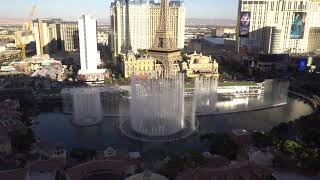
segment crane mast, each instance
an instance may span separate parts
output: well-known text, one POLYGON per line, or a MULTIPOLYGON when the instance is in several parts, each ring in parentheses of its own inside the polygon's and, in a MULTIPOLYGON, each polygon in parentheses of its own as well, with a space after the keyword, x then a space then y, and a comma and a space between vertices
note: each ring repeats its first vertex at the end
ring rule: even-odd
MULTIPOLYGON (((28 17, 27 24, 25 30, 24 27, 22 32, 17 31, 15 34, 16 40, 19 42, 15 44, 17 48, 21 48, 23 64, 23 71, 26 73, 28 73, 28 71, 26 59, 26 43, 28 43, 29 39, 29 35, 30 31, 32 34, 32 19, 36 11, 36 5, 33 5, 28 17), (25 34, 25 38, 22 38, 22 33, 24 32, 25 34)), ((24 23, 23 26, 25 25, 24 23)))

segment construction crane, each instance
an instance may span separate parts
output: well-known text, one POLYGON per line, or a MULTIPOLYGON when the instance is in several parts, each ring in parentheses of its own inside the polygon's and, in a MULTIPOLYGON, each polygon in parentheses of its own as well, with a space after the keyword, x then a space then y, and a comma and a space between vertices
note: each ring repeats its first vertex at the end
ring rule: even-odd
MULTIPOLYGON (((32 32, 32 20, 37 8, 35 4, 32 7, 31 11, 30 11, 28 19, 26 24, 26 28, 23 28, 23 31, 21 32, 17 31, 15 34, 16 40, 19 42, 15 44, 17 48, 21 48, 22 53, 23 65, 23 69, 25 73, 29 73, 28 72, 26 61, 26 43, 28 43, 29 39, 29 32, 33 33, 32 32), (25 33, 25 37, 23 39, 22 36, 22 32, 26 32, 25 33)), ((23 26, 25 25, 24 23, 23 26)))

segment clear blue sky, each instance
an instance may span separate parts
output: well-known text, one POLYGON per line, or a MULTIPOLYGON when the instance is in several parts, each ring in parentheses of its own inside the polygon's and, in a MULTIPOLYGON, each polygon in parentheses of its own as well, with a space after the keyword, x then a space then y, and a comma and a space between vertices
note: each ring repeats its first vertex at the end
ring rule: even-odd
MULTIPOLYGON (((90 14, 96 17, 100 20, 104 20, 105 21, 109 20, 109 9, 111 1, 115 0, 0 0, 0 18, 27 18, 33 3, 35 3, 39 6, 35 17, 45 17, 58 18, 60 17, 67 20, 74 20, 82 14, 90 14)), ((237 4, 238 0, 184 0, 187 12, 187 17, 198 18, 207 18, 211 19, 215 18, 230 19, 236 19, 237 4)))

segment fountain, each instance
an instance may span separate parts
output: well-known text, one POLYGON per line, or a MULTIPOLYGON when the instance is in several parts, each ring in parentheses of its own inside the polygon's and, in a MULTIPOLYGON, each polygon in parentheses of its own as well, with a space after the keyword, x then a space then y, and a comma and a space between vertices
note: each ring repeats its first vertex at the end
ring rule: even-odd
POLYGON ((213 77, 197 77, 195 81, 195 92, 197 108, 197 112, 209 112, 214 110, 217 102, 217 94, 218 82, 217 78, 213 77))
POLYGON ((125 93, 125 91, 116 87, 89 87, 85 88, 77 88, 63 89, 61 93, 63 100, 63 113, 73 114, 73 122, 80 125, 85 126, 93 125, 98 124, 102 121, 103 116, 113 117, 117 117, 120 115, 128 115, 120 112, 123 100, 123 96, 125 93))
POLYGON ((77 125, 84 126, 89 126, 98 124, 102 122, 103 118, 103 111, 101 102, 100 91, 99 89, 91 88, 75 88, 73 89, 69 89, 62 92, 64 98, 64 102, 66 102, 64 106, 64 110, 66 111, 70 111, 71 110, 73 115, 73 119, 72 122, 77 125), (71 103, 67 100, 72 100, 71 103))
POLYGON ((284 105, 288 103, 288 94, 289 82, 284 80, 267 80, 250 88, 240 88, 239 91, 252 92, 256 91, 256 94, 250 94, 243 96, 237 96, 237 93, 231 94, 230 98, 227 96, 225 97, 220 95, 221 98, 218 101, 218 93, 217 91, 218 87, 218 83, 216 78, 210 77, 198 77, 195 81, 195 88, 194 93, 196 97, 197 101, 197 110, 198 115, 219 114, 234 112, 248 111, 267 108, 280 106, 284 105), (258 93, 260 88, 261 93, 258 93))
POLYGON ((277 106, 275 105, 287 104, 288 102, 288 101, 289 81, 283 80, 277 80, 271 79, 273 80, 266 80, 264 83, 264 97, 265 101, 269 101, 270 103, 271 104, 277 106))
POLYGON ((129 120, 126 120, 120 127, 123 133, 131 138, 142 141, 159 142, 174 141, 192 134, 196 127, 195 120, 195 110, 193 101, 189 101, 185 104, 184 91, 184 74, 179 74, 173 77, 167 77, 156 79, 146 78, 148 79, 140 79, 136 77, 132 78, 131 83, 131 93, 132 99, 130 105, 130 115, 129 120))
POLYGON ((76 125, 86 126, 98 124, 102 122, 103 116, 102 106, 99 92, 93 91, 89 89, 87 90, 83 90, 82 88, 81 92, 73 94, 73 102, 74 106, 73 107, 73 123, 78 124, 76 125))

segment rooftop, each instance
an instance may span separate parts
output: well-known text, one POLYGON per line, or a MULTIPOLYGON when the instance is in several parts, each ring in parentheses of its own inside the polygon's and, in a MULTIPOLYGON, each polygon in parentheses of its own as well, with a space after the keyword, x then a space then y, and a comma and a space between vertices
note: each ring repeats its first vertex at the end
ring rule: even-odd
POLYGON ((7 50, 0 52, 0 56, 10 56, 14 54, 20 53, 22 51, 18 50, 7 50))
POLYGON ((256 82, 248 81, 241 81, 239 82, 219 82, 219 86, 257 86, 257 83, 256 82))
MULTIPOLYGON (((146 5, 144 4, 156 5, 160 6, 160 3, 156 2, 154 1, 156 0, 118 0, 115 2, 113 2, 112 1, 111 6, 117 3, 118 1, 121 4, 127 4, 127 3, 135 5, 146 5)), ((170 0, 170 5, 183 5, 184 3, 183 1, 175 0, 171 1, 170 0)))
POLYGON ((231 165, 219 168, 202 168, 190 169, 186 170, 179 174, 176 180, 198 180, 209 179, 230 180, 228 179, 237 180, 262 180, 267 178, 267 177, 271 178, 272 176, 272 171, 266 168, 264 168, 260 167, 253 163, 249 162, 239 162, 241 163, 231 165))

